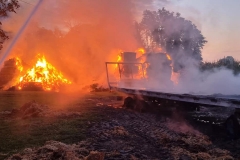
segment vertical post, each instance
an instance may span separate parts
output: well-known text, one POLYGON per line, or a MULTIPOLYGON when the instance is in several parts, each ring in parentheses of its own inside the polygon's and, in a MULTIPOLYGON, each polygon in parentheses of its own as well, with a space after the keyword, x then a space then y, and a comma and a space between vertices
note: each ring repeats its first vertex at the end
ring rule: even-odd
POLYGON ((121 71, 119 63, 118 64, 117 62, 119 71, 120 79, 121 81, 121 71))
POLYGON ((108 85, 111 91, 111 87, 109 81, 108 66, 108 63, 106 61, 105 65, 106 63, 106 69, 107 79, 108 85))
POLYGON ((133 73, 132 68, 133 64, 130 64, 131 72, 132 78, 133 80, 133 73))
POLYGON ((142 69, 143 78, 145 78, 143 66, 143 63, 141 63, 142 69))

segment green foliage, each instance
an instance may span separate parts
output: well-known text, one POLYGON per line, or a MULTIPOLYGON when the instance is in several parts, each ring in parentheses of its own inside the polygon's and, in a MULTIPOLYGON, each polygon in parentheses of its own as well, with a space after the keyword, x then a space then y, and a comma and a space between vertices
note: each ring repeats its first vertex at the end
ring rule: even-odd
MULTIPOLYGON (((18 0, 0 0, 0 17, 1 19, 7 17, 9 12, 15 12, 16 14, 16 9, 20 7, 18 3, 18 0)), ((2 45, 5 40, 9 38, 8 36, 1 28, 2 23, 0 21, 0 50, 2 47, 2 45)))

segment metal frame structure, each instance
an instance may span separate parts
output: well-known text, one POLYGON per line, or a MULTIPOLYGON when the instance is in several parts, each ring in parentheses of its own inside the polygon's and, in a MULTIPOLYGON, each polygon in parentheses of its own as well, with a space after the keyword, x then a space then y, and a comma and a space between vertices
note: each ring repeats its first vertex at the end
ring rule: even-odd
MULTIPOLYGON (((117 85, 113 85, 111 84, 116 84, 120 82, 111 82, 109 79, 109 74, 108 65, 111 64, 117 64, 120 76, 120 81, 122 81, 121 76, 121 70, 119 66, 121 64, 137 64, 142 66, 143 69, 143 64, 141 63, 133 63, 113 62, 106 62, 106 67, 107 79, 109 87, 111 90, 115 90, 121 92, 131 95, 139 95, 150 98, 163 99, 167 100, 180 102, 189 103, 200 105, 213 106, 227 107, 236 108, 240 108, 240 98, 238 98, 231 96, 208 95, 204 95, 186 94, 166 93, 158 91, 153 91, 142 89, 124 88, 120 87, 117 85)), ((143 73, 143 78, 145 78, 144 71, 143 73)))

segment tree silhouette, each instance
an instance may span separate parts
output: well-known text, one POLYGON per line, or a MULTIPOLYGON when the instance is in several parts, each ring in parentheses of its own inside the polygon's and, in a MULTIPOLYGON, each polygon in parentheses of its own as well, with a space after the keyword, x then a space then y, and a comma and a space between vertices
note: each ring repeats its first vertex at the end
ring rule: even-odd
POLYGON ((223 68, 227 69, 232 71, 234 75, 239 75, 240 73, 240 61, 235 60, 233 57, 229 56, 228 56, 226 57, 225 57, 214 62, 202 62, 200 66, 200 70, 203 71, 207 71, 214 72, 215 70, 219 70, 223 68))
POLYGON ((202 61, 201 50, 206 42, 207 42, 201 33, 197 28, 192 22, 181 17, 179 13, 170 12, 163 8, 156 11, 151 11, 147 10, 143 12, 143 17, 141 22, 137 24, 137 31, 141 38, 142 43, 148 52, 154 52, 159 51, 159 48, 168 53, 172 57, 174 70, 177 71, 187 66, 191 63, 196 62, 198 65, 202 61))
MULTIPOLYGON (((9 12, 15 12, 16 14, 15 10, 20 7, 18 3, 18 0, 0 0, 0 18, 2 19, 7 17, 9 12)), ((0 21, 0 49, 2 49, 2 45, 5 40, 9 38, 7 34, 5 34, 7 33, 3 31, 1 27, 2 23, 0 21)))

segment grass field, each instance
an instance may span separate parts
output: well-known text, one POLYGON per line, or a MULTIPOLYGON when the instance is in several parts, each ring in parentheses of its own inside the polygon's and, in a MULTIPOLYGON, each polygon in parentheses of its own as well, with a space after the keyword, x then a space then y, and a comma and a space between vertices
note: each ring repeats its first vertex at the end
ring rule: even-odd
POLYGON ((31 101, 35 101, 39 103, 53 107, 59 108, 62 107, 67 106, 78 103, 78 102, 82 103, 83 101, 81 100, 88 98, 94 98, 98 97, 99 98, 108 96, 112 96, 116 95, 116 93, 104 92, 85 93, 81 92, 73 93, 63 93, 53 92, 33 91, 0 91, 0 111, 9 111, 15 108, 15 109, 20 107, 24 104, 31 101))
POLYGON ((51 140, 55 140, 60 141, 66 143, 75 143, 81 141, 87 137, 87 129, 89 126, 89 122, 98 121, 103 118, 96 112, 95 113, 93 108, 95 107, 97 102, 96 99, 101 99, 105 97, 114 96, 114 94, 109 92, 94 93, 82 94, 84 93, 65 94, 61 93, 41 92, 0 92, 0 111, 10 111, 14 108, 18 108, 27 102, 35 100, 37 102, 41 104, 47 105, 54 108, 61 109, 61 112, 65 113, 70 112, 76 112, 81 113, 81 116, 75 117, 50 117, 42 117, 27 119, 22 119, 5 117, 0 115, 0 159, 5 158, 12 154, 20 151, 25 148, 39 146, 43 145, 46 141, 51 140))

